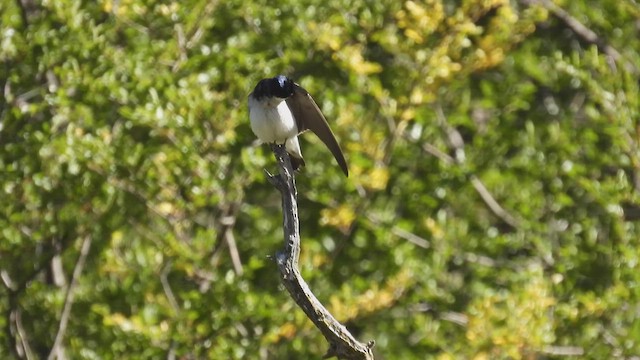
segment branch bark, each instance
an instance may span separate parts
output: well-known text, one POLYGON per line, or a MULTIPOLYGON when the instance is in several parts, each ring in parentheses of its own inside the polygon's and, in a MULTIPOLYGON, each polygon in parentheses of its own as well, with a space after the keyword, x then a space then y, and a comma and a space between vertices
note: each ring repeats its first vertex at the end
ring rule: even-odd
POLYGON ((279 175, 273 175, 267 172, 269 182, 280 191, 282 198, 284 237, 285 246, 284 251, 276 254, 276 259, 283 284, 297 304, 320 331, 329 343, 329 348, 323 359, 336 357, 339 359, 356 360, 374 360, 373 351, 374 341, 370 341, 366 344, 360 342, 354 338, 346 328, 336 320, 314 295, 302 277, 298 269, 298 262, 300 251, 299 221, 297 203, 297 194, 294 175, 289 156, 283 145, 271 145, 272 150, 278 163, 279 175))

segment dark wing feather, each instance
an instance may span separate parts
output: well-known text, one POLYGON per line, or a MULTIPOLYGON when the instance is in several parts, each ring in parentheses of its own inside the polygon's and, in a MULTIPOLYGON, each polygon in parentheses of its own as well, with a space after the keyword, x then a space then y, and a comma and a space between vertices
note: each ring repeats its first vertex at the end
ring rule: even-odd
POLYGON ((322 142, 327 146, 334 156, 346 176, 348 176, 348 168, 341 149, 325 118, 316 103, 306 90, 295 83, 294 88, 294 93, 286 101, 296 121, 299 133, 309 130, 315 133, 322 142))

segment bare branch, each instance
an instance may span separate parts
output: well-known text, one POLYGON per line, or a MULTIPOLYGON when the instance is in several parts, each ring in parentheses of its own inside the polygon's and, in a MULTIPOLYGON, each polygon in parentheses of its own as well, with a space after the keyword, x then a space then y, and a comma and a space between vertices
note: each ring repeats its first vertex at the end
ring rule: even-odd
POLYGON ((229 248, 231 258, 235 273, 238 275, 243 275, 243 266, 241 261, 239 252, 236 244, 235 237, 230 228, 225 234, 225 239, 229 248))
POLYGON ((17 288, 17 286, 11 278, 9 274, 5 269, 1 269, 0 272, 0 279, 2 279, 3 285, 10 291, 15 291, 17 288))
POLYGON ((91 246, 92 238, 91 236, 86 236, 83 240, 81 247, 80 253, 73 272, 72 277, 65 296, 65 300, 58 329, 54 343, 48 356, 48 360, 51 360, 55 358, 62 358, 59 354, 61 350, 61 346, 67 327, 74 298, 74 292, 84 267, 91 246))
POLYGON ((586 42, 597 45, 600 49, 615 60, 617 61, 621 56, 617 50, 608 44, 604 39, 600 37, 593 31, 580 22, 570 14, 559 6, 549 0, 528 0, 524 2, 529 3, 540 4, 549 11, 556 17, 565 23, 565 25, 586 42))
POLYGON ((455 163, 455 159, 449 155, 441 151, 435 146, 425 142, 422 145, 423 150, 428 153, 436 157, 448 165, 455 163))
MULTIPOLYGON (((568 12, 550 0, 522 0, 524 4, 528 5, 535 4, 539 4, 550 12, 554 16, 560 20, 580 38, 587 43, 596 45, 598 49, 607 55, 612 61, 608 64, 613 68, 615 68, 615 62, 624 59, 622 55, 602 37, 586 26, 568 12)), ((636 74, 638 73, 638 69, 630 61, 625 61, 624 63, 628 70, 636 74)))
MULTIPOLYGON (((432 146, 427 147, 423 145, 424 150, 433 154, 444 161, 445 163, 450 164, 453 160, 459 165, 464 163, 466 159, 464 148, 465 146, 464 140, 458 130, 448 124, 446 117, 440 105, 436 106, 436 112, 438 123, 446 132, 449 146, 455 151, 455 159, 443 153, 439 154, 435 152, 436 148, 432 146)), ((508 225, 515 229, 519 227, 520 223, 517 219, 502 207, 496 200, 480 179, 472 173, 470 177, 472 185, 483 201, 492 212, 496 216, 508 225)))
POLYGON ((18 350, 22 352, 23 357, 29 360, 36 359, 36 357, 33 352, 29 343, 28 337, 26 332, 22 323, 21 309, 17 308, 13 312, 13 318, 15 325, 17 334, 19 338, 20 342, 20 347, 18 350))
POLYGON ((18 359, 23 357, 21 350, 18 346, 18 341, 15 328, 15 312, 17 311, 16 296, 15 292, 10 292, 7 300, 8 304, 7 308, 4 315, 5 317, 4 336, 7 343, 7 347, 13 356, 14 358, 18 359))
POLYGON ((542 353, 554 356, 580 356, 584 355, 584 350, 582 347, 574 346, 547 346, 542 349, 542 353))
POLYGON ((471 178, 471 182, 474 188, 489 208, 495 215, 501 219, 507 224, 515 229, 519 227, 519 221, 515 218, 502 207, 495 199, 478 177, 472 174, 471 178))
POLYGON ((391 229, 392 234, 393 234, 410 242, 419 247, 426 249, 430 248, 430 244, 429 241, 415 234, 408 231, 402 229, 396 226, 391 229))
MULTIPOLYGON (((393 226, 391 229, 391 233, 396 236, 403 239, 408 241, 415 245, 420 247, 426 249, 430 248, 430 242, 424 238, 416 234, 409 231, 403 229, 397 226, 393 226)), ((367 216, 367 218, 373 225, 378 226, 382 225, 382 221, 372 216, 367 216)))
POLYGON ((174 294, 168 281, 168 274, 171 269, 172 263, 170 260, 163 268, 160 275, 160 281, 166 296, 172 308, 176 313, 180 313, 180 307, 177 302, 174 294))
POLYGON ((238 275, 243 275, 243 267, 233 231, 240 207, 240 202, 235 201, 228 205, 223 217, 220 220, 221 230, 223 233, 224 239, 228 247, 235 273, 238 275))
MULTIPOLYGON (((238 200, 221 206, 220 205, 222 213, 217 221, 218 233, 216 239, 216 245, 209 256, 211 258, 210 262, 212 266, 216 266, 220 260, 224 246, 228 247, 229 252, 234 270, 237 275, 243 275, 243 267, 233 231, 235 226, 238 214, 240 208, 241 200, 238 200)), ((210 280, 204 280, 201 285, 202 289, 208 288, 210 280)))
MULTIPOLYGON (((5 315, 5 330, 8 347, 14 356, 14 358, 24 358, 30 350, 28 348, 28 343, 26 339, 26 333, 20 324, 16 322, 21 320, 15 316, 19 316, 20 309, 19 307, 20 297, 28 287, 31 282, 35 278, 48 266, 50 265, 52 260, 61 250, 52 249, 41 255, 36 265, 32 266, 25 275, 21 272, 15 274, 13 280, 10 275, 4 268, 0 273, 2 280, 1 284, 5 286, 9 294, 5 315), (22 348, 27 345, 27 348, 22 348)), ((66 248, 70 242, 63 238, 61 247, 66 248)))
POLYGON ((283 145, 272 145, 272 149, 278 163, 279 175, 272 175, 267 172, 269 182, 279 190, 282 196, 283 220, 285 246, 284 251, 276 254, 276 258, 283 284, 298 305, 321 332, 329 343, 329 349, 323 358, 355 359, 374 360, 372 349, 375 343, 371 340, 366 344, 357 341, 343 325, 339 323, 319 301, 312 292, 302 277, 298 269, 298 262, 300 250, 299 220, 297 206, 297 193, 293 171, 289 157, 283 145))

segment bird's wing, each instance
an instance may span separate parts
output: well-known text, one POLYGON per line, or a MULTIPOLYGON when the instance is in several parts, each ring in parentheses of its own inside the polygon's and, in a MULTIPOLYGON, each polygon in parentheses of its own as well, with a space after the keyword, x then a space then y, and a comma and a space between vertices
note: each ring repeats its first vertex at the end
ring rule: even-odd
POLYGON ((336 160, 347 177, 348 175, 348 168, 341 149, 323 114, 313 99, 308 92, 297 84, 294 84, 294 93, 286 101, 295 119, 299 133, 309 130, 315 133, 322 142, 327 146, 334 156, 336 160))

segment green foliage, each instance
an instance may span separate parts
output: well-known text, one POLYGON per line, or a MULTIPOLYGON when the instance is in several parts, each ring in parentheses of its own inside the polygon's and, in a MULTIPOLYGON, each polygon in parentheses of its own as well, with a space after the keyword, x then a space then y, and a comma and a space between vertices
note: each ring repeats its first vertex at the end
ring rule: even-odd
POLYGON ((350 166, 351 178, 345 179, 327 151, 311 135, 303 135, 303 150, 308 166, 297 175, 302 237, 301 271, 323 303, 363 341, 375 339, 378 358, 416 359, 431 358, 521 359, 553 358, 570 351, 593 359, 628 358, 640 354, 639 220, 640 204, 640 43, 638 29, 640 10, 631 2, 510 2, 505 0, 425 1, 174 1, 105 0, 100 2, 11 0, 0 3, 0 90, 0 199, 0 357, 45 356, 51 351, 83 240, 91 241, 90 253, 74 288, 70 319, 61 345, 69 358, 180 358, 251 359, 317 358, 326 351, 326 342, 279 285, 276 267, 270 257, 282 246, 280 195, 266 182, 262 170, 274 167, 270 151, 256 142, 247 122, 246 97, 258 79, 288 73, 315 96, 341 142, 350 166), (558 9, 594 32, 595 41, 558 15, 558 9))

